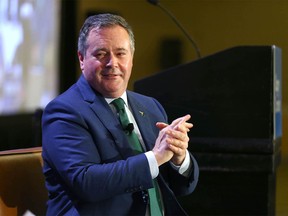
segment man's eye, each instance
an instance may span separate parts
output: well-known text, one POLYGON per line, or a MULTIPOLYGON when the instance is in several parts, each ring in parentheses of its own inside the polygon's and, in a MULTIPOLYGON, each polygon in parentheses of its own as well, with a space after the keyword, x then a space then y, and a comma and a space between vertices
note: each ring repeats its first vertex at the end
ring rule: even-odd
POLYGON ((125 56, 127 54, 124 52, 120 52, 116 54, 121 57, 121 56, 125 56))
POLYGON ((100 52, 102 53, 97 53, 96 56, 99 60, 100 59, 104 57, 105 57, 106 53, 100 52))

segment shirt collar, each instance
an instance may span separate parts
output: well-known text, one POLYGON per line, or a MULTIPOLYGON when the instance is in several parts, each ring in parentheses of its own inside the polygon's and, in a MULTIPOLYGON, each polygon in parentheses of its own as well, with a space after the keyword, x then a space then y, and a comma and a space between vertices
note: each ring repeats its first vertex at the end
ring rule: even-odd
MULTIPOLYGON (((127 94, 126 90, 119 98, 122 98, 124 101, 127 107, 128 105, 127 94)), ((118 98, 105 98, 106 102, 109 104, 114 100, 118 98)))

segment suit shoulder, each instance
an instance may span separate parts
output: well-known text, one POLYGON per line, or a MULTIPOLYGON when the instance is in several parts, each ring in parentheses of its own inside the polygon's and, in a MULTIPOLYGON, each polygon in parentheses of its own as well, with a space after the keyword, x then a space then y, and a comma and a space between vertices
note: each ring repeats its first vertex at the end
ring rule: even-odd
POLYGON ((73 103, 77 103, 80 101, 76 99, 79 97, 80 97, 79 91, 76 89, 78 88, 76 84, 73 84, 70 88, 65 91, 57 96, 52 100, 48 103, 46 107, 48 107, 52 105, 59 104, 71 104, 72 107, 73 105, 73 103))
POLYGON ((135 92, 131 91, 127 91, 128 95, 135 98, 136 99, 140 100, 144 100, 145 102, 149 101, 151 102, 153 101, 159 103, 155 98, 148 96, 135 92))
POLYGON ((133 102, 137 102, 137 103, 142 105, 142 106, 147 107, 147 109, 151 108, 159 109, 163 114, 164 112, 166 117, 166 113, 163 107, 160 102, 156 99, 152 97, 141 94, 135 92, 129 91, 127 91, 128 97, 133 99, 133 102))

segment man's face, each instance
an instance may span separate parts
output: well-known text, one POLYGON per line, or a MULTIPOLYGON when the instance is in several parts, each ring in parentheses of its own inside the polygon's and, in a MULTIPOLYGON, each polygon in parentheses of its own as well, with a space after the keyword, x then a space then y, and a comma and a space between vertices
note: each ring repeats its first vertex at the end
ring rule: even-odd
POLYGON ((133 62, 133 54, 131 50, 129 36, 126 30, 120 26, 113 26, 100 29, 92 29, 88 35, 87 42, 88 47, 84 56, 78 53, 78 57, 80 62, 80 67, 89 84, 97 91, 105 97, 112 98, 117 98, 123 94, 127 87, 131 73, 133 62))

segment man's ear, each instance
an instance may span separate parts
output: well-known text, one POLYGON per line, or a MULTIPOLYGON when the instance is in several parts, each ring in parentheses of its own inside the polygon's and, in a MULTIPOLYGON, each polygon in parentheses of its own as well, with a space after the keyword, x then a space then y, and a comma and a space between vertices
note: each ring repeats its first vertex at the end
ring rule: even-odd
POLYGON ((78 51, 77 53, 80 65, 81 70, 83 71, 84 69, 84 61, 83 63, 84 59, 84 56, 78 51))

